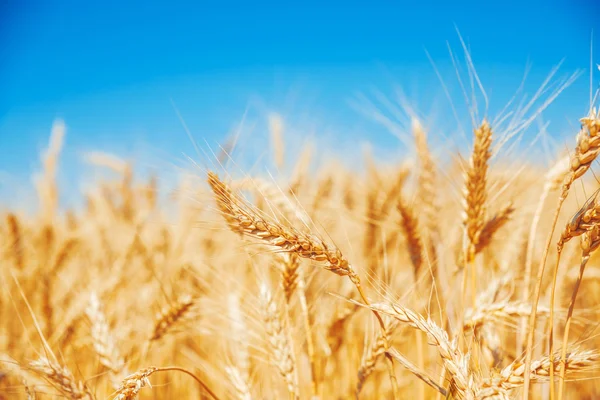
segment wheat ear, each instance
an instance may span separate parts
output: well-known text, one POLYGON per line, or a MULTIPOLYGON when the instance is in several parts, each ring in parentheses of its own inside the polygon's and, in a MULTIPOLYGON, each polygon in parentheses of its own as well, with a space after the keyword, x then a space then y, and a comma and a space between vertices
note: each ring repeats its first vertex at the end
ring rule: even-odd
MULTIPOLYGON (((274 220, 269 221, 254 210, 252 206, 231 191, 227 185, 220 180, 216 174, 208 172, 208 182, 214 193, 218 206, 226 221, 233 230, 254 238, 281 250, 295 253, 300 257, 320 262, 324 269, 328 270, 340 276, 347 276, 354 285, 365 303, 369 303, 358 275, 348 261, 337 247, 328 244, 318 236, 301 232, 292 227, 287 227, 274 220)), ((394 399, 397 391, 397 383, 393 366, 393 360, 390 356, 386 356, 388 363, 388 371, 392 385, 394 399)), ((382 330, 385 330, 385 325, 380 315, 374 311, 376 317, 382 330)))
POLYGON ((410 326, 427 334, 430 343, 436 347, 441 357, 444 362, 444 366, 451 376, 451 392, 456 394, 462 398, 475 398, 476 390, 473 380, 469 373, 467 365, 469 359, 458 348, 456 343, 450 341, 446 332, 432 321, 423 317, 422 315, 407 308, 396 304, 375 303, 368 307, 382 314, 390 316, 410 326))
POLYGON ((40 359, 29 363, 29 368, 41 375, 53 385, 58 390, 63 394, 68 396, 71 399, 86 399, 93 400, 93 396, 84 383, 75 379, 72 374, 67 368, 60 365, 56 362, 42 356, 40 359))
POLYGON ((285 382, 291 399, 299 399, 299 394, 298 379, 293 347, 287 325, 284 320, 277 304, 273 298, 270 290, 266 284, 262 284, 260 290, 263 316, 273 359, 273 360, 285 382))
POLYGON ((228 366, 224 369, 227 375, 235 390, 236 396, 238 400, 252 400, 252 396, 247 382, 244 378, 240 370, 233 366, 228 366))
MULTIPOLYGON (((531 365, 529 370, 526 370, 523 362, 519 361, 515 361, 504 368, 497 375, 485 380, 482 385, 484 388, 489 387, 500 387, 507 390, 511 390, 522 386, 525 380, 525 376, 529 375, 531 380, 535 382, 541 382, 550 381, 551 371, 557 373, 563 370, 559 354, 556 354, 552 357, 547 356, 538 360, 534 360, 531 365)), ((575 373, 587 371, 597 366, 600 356, 596 351, 573 349, 567 353, 567 356, 564 370, 570 373, 575 373)))
POLYGON ((100 363, 110 371, 113 386, 117 387, 121 379, 124 372, 125 363, 119 352, 107 320, 102 310, 102 306, 95 292, 91 292, 89 304, 86 310, 86 314, 91 324, 91 334, 93 341, 93 346, 95 351, 99 358, 100 363))
POLYGON ((156 367, 152 366, 141 370, 140 370, 126 377, 116 391, 113 400, 132 400, 137 399, 138 393, 146 386, 151 387, 149 377, 155 373, 160 372, 167 372, 172 371, 181 372, 191 377, 200 385, 204 392, 208 393, 213 399, 217 400, 219 399, 209 387, 205 383, 192 373, 184 368, 176 367, 156 367))
POLYGON ((156 320, 153 332, 150 338, 150 341, 157 341, 175 329, 176 325, 182 322, 188 317, 196 303, 195 299, 188 295, 181 295, 176 302, 163 309, 159 314, 156 320))
MULTIPOLYGON (((484 225, 487 203, 487 173, 489 160, 491 156, 492 130, 488 122, 484 120, 480 127, 474 131, 474 142, 473 149, 468 166, 465 173, 465 182, 463 204, 463 223, 465 231, 464 235, 465 237, 463 247, 463 257, 465 264, 464 276, 466 276, 471 266, 471 287, 472 303, 475 307, 476 299, 476 267, 472 264, 484 225)), ((465 296, 466 288, 466 277, 463 280, 463 297, 465 296)))
MULTIPOLYGON (((562 191, 558 201, 540 264, 537 275, 534 296, 532 304, 532 312, 529 320, 527 340, 525 364, 526 370, 530 367, 533 354, 532 353, 535 329, 536 316, 536 312, 541 292, 542 281, 545 269, 546 262, 555 229, 562 206, 568 195, 569 190, 574 181, 584 175, 589 169, 592 163, 596 158, 600 152, 600 121, 598 113, 593 109, 588 117, 581 119, 582 126, 577 136, 577 146, 574 153, 571 158, 570 169, 566 176, 562 186, 562 191)), ((524 400, 528 400, 529 392, 529 385, 530 377, 526 374, 524 384, 524 400)))

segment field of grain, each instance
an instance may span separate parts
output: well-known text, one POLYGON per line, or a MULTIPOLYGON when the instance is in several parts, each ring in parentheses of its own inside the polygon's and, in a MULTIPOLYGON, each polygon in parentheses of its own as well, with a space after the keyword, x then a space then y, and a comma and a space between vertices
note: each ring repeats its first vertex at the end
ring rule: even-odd
POLYGON ((283 154, 284 129, 272 123, 275 165, 290 157, 295 165, 292 172, 278 176, 248 172, 228 162, 227 151, 214 155, 216 168, 199 168, 163 201, 159 201, 160 179, 136 180, 130 163, 98 153, 90 159, 98 168, 110 170, 112 175, 85 194, 85 207, 69 211, 60 206, 56 176, 65 126, 55 124, 36 184, 39 203, 36 214, 6 209, 0 219, 0 399, 350 399, 513 399, 598 399, 600 268, 600 200, 593 197, 597 186, 592 166, 600 150, 600 116, 594 111, 572 123, 582 127, 564 140, 570 147, 548 167, 533 159, 509 163, 495 145, 505 139, 492 122, 478 121, 468 151, 444 161, 437 159, 444 141, 432 140, 423 123, 413 118, 410 134, 413 146, 407 158, 383 165, 368 158, 357 163, 365 166, 360 171, 331 166, 313 167, 308 153, 283 154))

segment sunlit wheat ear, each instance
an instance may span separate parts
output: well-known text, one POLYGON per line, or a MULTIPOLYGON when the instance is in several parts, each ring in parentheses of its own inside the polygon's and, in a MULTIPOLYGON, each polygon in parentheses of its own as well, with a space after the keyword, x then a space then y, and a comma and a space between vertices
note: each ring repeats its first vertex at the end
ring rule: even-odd
POLYGON ((423 261, 423 247, 418 217, 414 209, 406 203, 404 199, 401 196, 397 203, 397 209, 401 216, 400 224, 404 234, 408 251, 413 268, 415 280, 419 279, 421 269, 423 261))
POLYGON ((304 329, 306 336, 307 351, 311 368, 311 376, 313 395, 316 396, 318 387, 314 344, 312 335, 311 320, 305 292, 306 288, 305 280, 300 269, 300 258, 294 253, 276 253, 277 264, 281 272, 281 284, 285 298, 287 314, 290 314, 290 304, 293 293, 297 293, 301 312, 302 313, 304 329))
POLYGON ((436 347, 440 356, 444 362, 444 366, 450 375, 451 379, 451 386, 450 391, 461 398, 476 398, 476 388, 475 383, 468 369, 468 357, 461 352, 456 343, 448 338, 447 332, 430 320, 425 318, 420 314, 397 304, 376 303, 368 307, 372 309, 394 318, 400 322, 405 324, 426 334, 430 344, 436 347))
POLYGON ((76 380, 68 369, 44 357, 43 357, 28 364, 29 368, 42 376, 55 388, 64 395, 71 399, 94 399, 91 393, 84 383, 76 380))
POLYGON ((243 377, 241 373, 236 367, 232 366, 225 367, 225 371, 235 391, 236 398, 239 400, 251 400, 252 396, 247 382, 243 377))
POLYGON ((387 323, 385 331, 380 331, 370 345, 367 346, 363 354, 358 372, 358 380, 356 388, 356 397, 358 398, 368 377, 372 374, 379 360, 385 355, 386 349, 385 345, 386 341, 390 344, 390 337, 397 325, 397 322, 387 323))
POLYGON ((151 336, 150 341, 155 341, 160 339, 169 333, 174 331, 182 323, 183 323, 193 310, 196 303, 195 299, 188 295, 181 295, 177 301, 162 310, 157 317, 152 335, 151 336))
POLYGON ((91 334, 93 341, 93 346, 96 353, 98 355, 100 364, 110 370, 113 386, 117 387, 123 376, 126 372, 124 371, 125 363, 121 356, 112 333, 102 309, 100 302, 96 294, 93 291, 90 297, 89 304, 86 310, 86 314, 91 324, 91 334))
POLYGON ((377 211, 378 215, 378 219, 382 221, 386 219, 398 198, 401 194, 404 186, 409 176, 411 168, 407 162, 400 167, 395 176, 388 190, 387 190, 379 208, 377 211))
POLYGON ((326 355, 330 356, 336 353, 342 346, 346 338, 344 334, 346 326, 350 320, 356 313, 359 307, 358 305, 352 304, 336 310, 328 325, 326 330, 327 334, 327 347, 326 355))
POLYGON ((22 379, 22 381, 24 388, 27 400, 36 400, 37 395, 36 394, 35 388, 34 386, 30 386, 26 379, 22 379))
MULTIPOLYGON (((351 265, 338 248, 327 243, 321 238, 313 234, 301 232, 292 227, 287 227, 274 220, 268 220, 262 216, 249 204, 230 190, 213 172, 208 172, 208 182, 212 189, 221 212, 230 225, 239 232, 248 236, 259 240, 278 249, 294 253, 300 257, 319 262, 323 268, 341 276, 347 276, 354 285, 365 303, 369 303, 361 283, 360 278, 351 265)), ((393 394, 395 399, 397 385, 392 358, 386 355, 388 362, 388 370, 393 388, 393 394)), ((386 327, 379 314, 373 310, 382 330, 386 327)))
POLYGON ((214 393, 204 382, 191 372, 183 368, 174 366, 166 367, 156 367, 152 366, 141 370, 140 370, 126 377, 116 391, 113 400, 132 400, 137 399, 138 394, 145 386, 152 387, 149 378, 152 374, 159 372, 179 372, 187 375, 195 380, 202 388, 205 394, 209 395, 212 399, 217 400, 218 398, 214 393))
POLYGON ((298 257, 295 253, 279 253, 275 255, 278 261, 277 265, 281 272, 281 283, 286 302, 288 304, 298 285, 300 261, 298 257))
POLYGON ((136 399, 141 389, 147 386, 151 388, 149 377, 159 369, 155 367, 148 367, 126 377, 116 391, 116 394, 113 400, 132 400, 136 399))
POLYGON ((292 227, 287 227, 276 221, 267 219, 259 214, 253 207, 240 197, 233 194, 226 184, 219 180, 216 174, 209 172, 208 181, 214 193, 219 209, 232 230, 239 232, 282 250, 295 253, 300 257, 310 259, 321 263, 324 268, 341 276, 348 276, 355 284, 360 281, 358 276, 337 247, 328 244, 316 235, 303 233, 292 227))
MULTIPOLYGON (((520 388, 524 383, 525 377, 527 374, 524 363, 520 361, 515 361, 490 378, 484 380, 482 386, 484 389, 494 387, 509 390, 520 388)), ((597 351, 587 350, 582 350, 574 348, 567 353, 565 368, 566 373, 572 376, 576 374, 591 371, 597 368, 600 361, 600 356, 597 351)), ((549 381, 551 369, 556 373, 562 372, 562 365, 559 354, 556 354, 552 357, 544 357, 538 360, 533 361, 529 370, 530 380, 534 382, 545 382, 549 381)))
POLYGON ((572 218, 568 222, 562 232, 559 240, 557 243, 557 247, 561 250, 565 243, 575 237, 580 236, 592 230, 594 226, 600 223, 600 203, 598 199, 599 190, 593 194, 572 218))
POLYGON ((593 161, 595 160, 600 152, 600 115, 596 110, 592 110, 589 116, 581 119, 582 126, 577 136, 577 145, 575 151, 571 157, 570 172, 563 183, 563 196, 565 196, 574 181, 584 175, 591 166, 593 161))
POLYGON ((295 359, 293 347, 288 329, 284 318, 267 285, 263 284, 260 289, 260 295, 263 317, 267 334, 267 338, 270 345, 272 358, 275 365, 286 383, 290 398, 299 399, 299 390, 295 359))
POLYGON ((508 203, 506 206, 496 213, 493 217, 486 221, 481 231, 477 245, 475 247, 475 254, 477 254, 484 250, 491 242, 493 237, 495 233, 499 230, 509 221, 512 214, 515 210, 512 203, 508 203))
POLYGON ((491 154, 490 148, 492 141, 492 131, 488 122, 484 121, 480 127, 475 130, 474 137, 475 135, 473 150, 467 167, 465 173, 465 180, 463 204, 463 222, 465 229, 466 240, 465 244, 466 248, 465 251, 466 255, 465 262, 469 263, 474 255, 476 246, 479 243, 481 232, 484 226, 487 203, 487 193, 488 165, 491 154))
POLYGON ((19 219, 16 215, 12 213, 8 213, 6 216, 6 223, 8 226, 8 232, 9 236, 7 238, 10 250, 10 254, 12 258, 15 265, 20 272, 24 267, 24 255, 22 229, 20 224, 19 219))

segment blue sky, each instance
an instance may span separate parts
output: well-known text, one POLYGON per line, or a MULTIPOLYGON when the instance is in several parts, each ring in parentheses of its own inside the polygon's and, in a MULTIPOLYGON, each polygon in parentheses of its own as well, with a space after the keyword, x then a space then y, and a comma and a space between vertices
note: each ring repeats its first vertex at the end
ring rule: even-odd
MULTIPOLYGON (((383 147, 398 146, 397 140, 350 105, 359 92, 373 97, 376 90, 392 97, 399 87, 425 116, 431 115, 444 128, 456 125, 445 121, 449 106, 426 51, 437 65, 458 103, 462 102, 453 71, 446 40, 457 54, 461 53, 456 26, 466 41, 486 89, 497 105, 507 100, 517 87, 528 62, 532 67, 524 90, 532 94, 552 67, 564 58, 559 77, 580 69, 584 74, 560 96, 552 108, 550 132, 559 137, 587 110, 589 93, 590 38, 594 27, 599 31, 600 2, 580 0, 472 1, 271 2, 200 1, 196 2, 106 1, 101 2, 8 0, 0 4, 0 171, 6 176, 21 176, 36 166, 39 150, 45 145, 53 118, 64 118, 68 128, 64 162, 69 165, 81 151, 99 149, 130 156, 151 154, 168 163, 183 152, 194 153, 172 105, 173 100, 196 139, 214 144, 227 136, 244 115, 259 121, 269 112, 279 112, 301 133, 330 135, 333 143, 347 147, 366 140, 383 147)), ((595 60, 600 53, 600 38, 596 33, 595 60)), ((261 136, 260 121, 255 123, 255 134, 261 136)))

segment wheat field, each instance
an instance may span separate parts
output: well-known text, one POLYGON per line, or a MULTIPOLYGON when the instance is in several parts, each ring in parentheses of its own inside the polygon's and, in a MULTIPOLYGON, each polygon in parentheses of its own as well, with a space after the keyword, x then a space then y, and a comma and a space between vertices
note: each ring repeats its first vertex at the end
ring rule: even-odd
POLYGON ((56 122, 36 185, 39 205, 35 214, 5 208, 0 219, 0 399, 349 399, 514 399, 592 399, 600 396, 598 323, 600 295, 600 259, 595 251, 600 243, 600 207, 592 165, 600 151, 600 116, 593 110, 576 122, 581 128, 565 140, 571 146, 548 167, 533 159, 510 164, 495 145, 504 139, 492 122, 481 119, 472 131, 470 150, 443 163, 436 155, 443 142, 433 140, 420 120, 413 119, 410 134, 412 146, 408 158, 385 165, 366 159, 362 171, 336 166, 311 167, 309 156, 283 154, 283 126, 272 123, 275 164, 291 156, 295 167, 291 173, 277 177, 240 170, 227 163, 227 151, 214 157, 215 168, 201 167, 168 196, 168 207, 159 201, 160 179, 137 180, 131 163, 97 153, 89 161, 113 174, 85 194, 85 205, 78 210, 61 207, 56 175, 65 126, 56 122))

